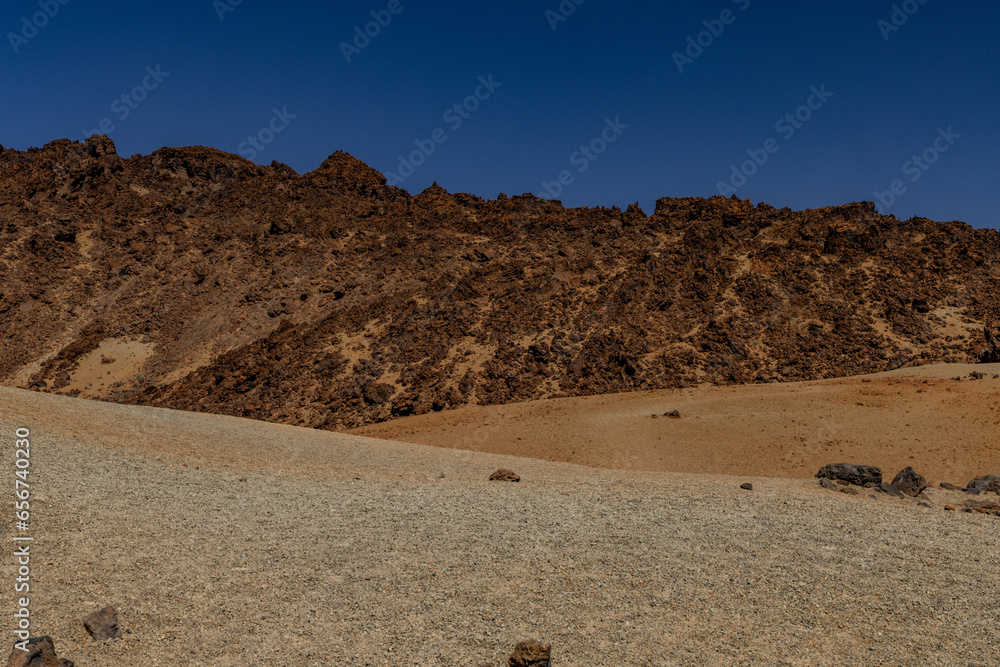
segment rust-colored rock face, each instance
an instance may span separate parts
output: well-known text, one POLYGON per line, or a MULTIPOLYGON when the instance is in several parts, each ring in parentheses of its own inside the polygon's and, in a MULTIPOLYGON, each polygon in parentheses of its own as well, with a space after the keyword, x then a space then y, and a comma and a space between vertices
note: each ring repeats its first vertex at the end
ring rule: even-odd
POLYGON ((695 385, 801 380, 880 371, 908 364, 976 361, 995 349, 995 315, 1000 284, 1000 234, 959 224, 883 217, 869 202, 797 213, 733 199, 661 199, 650 217, 637 207, 567 209, 529 195, 488 201, 435 186, 416 196, 386 185, 384 176, 344 153, 336 153, 314 171, 300 176, 282 164, 260 167, 233 155, 202 147, 165 149, 123 160, 107 138, 94 137, 83 144, 62 140, 25 152, 0 150, 0 382, 40 390, 335 429, 461 405, 695 385))

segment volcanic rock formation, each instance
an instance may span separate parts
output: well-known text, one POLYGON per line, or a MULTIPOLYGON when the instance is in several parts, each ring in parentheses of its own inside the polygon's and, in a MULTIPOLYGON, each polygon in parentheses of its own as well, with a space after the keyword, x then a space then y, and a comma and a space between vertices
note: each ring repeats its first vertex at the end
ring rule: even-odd
POLYGON ((433 186, 413 197, 352 156, 337 152, 307 175, 275 162, 264 168, 233 155, 202 147, 160 149, 150 155, 121 159, 109 138, 95 136, 83 143, 61 140, 24 152, 0 149, 0 383, 132 403, 220 413, 335 430, 470 403, 492 404, 541 398, 696 385, 802 380, 876 372, 911 364, 976 361, 995 344, 991 328, 1000 286, 1000 234, 958 223, 880 216, 870 202, 798 212, 737 199, 660 199, 650 217, 638 207, 572 209, 528 195, 487 200, 433 186))

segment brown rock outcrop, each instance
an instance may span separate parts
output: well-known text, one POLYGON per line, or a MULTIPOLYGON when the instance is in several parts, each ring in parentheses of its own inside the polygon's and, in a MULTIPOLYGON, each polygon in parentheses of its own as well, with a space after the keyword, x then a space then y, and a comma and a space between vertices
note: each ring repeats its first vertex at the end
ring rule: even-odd
POLYGON ((381 173, 338 151, 307 175, 277 163, 264 167, 206 147, 166 148, 124 160, 105 136, 81 142, 62 140, 26 152, 0 149, 0 383, 124 402, 226 414, 333 430, 459 406, 685 386, 803 380, 878 372, 909 364, 982 360, 983 349, 995 349, 1000 275, 1000 234, 956 223, 880 216, 870 202, 794 212, 723 197, 659 199, 651 216, 637 206, 569 209, 531 195, 486 199, 433 186, 415 196, 387 184, 381 173), (144 346, 139 366, 102 389, 89 386, 80 369, 101 358, 127 358, 100 346, 113 342, 144 346), (951 337, 955 327, 978 324, 971 336, 951 337))

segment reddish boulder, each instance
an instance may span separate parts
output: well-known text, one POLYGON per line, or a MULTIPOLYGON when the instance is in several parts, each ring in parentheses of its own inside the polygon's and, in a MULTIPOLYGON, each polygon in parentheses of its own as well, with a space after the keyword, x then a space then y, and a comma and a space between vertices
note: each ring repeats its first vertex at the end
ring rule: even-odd
POLYGON ((83 623, 88 633, 97 641, 106 641, 112 639, 121 637, 121 630, 119 626, 117 617, 114 607, 108 606, 89 615, 83 619, 83 623))
POLYGON ((492 481, 519 482, 521 478, 517 474, 510 470, 504 469, 499 469, 492 474, 489 479, 492 481))
POLYGON ((550 667, 551 653, 551 645, 541 643, 533 640, 529 640, 518 644, 509 658, 508 663, 509 667, 550 667))

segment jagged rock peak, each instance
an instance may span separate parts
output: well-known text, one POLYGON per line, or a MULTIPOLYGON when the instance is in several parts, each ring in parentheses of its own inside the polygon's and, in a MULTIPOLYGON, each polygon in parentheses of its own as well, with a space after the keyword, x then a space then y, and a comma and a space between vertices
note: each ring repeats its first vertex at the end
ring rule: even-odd
POLYGON ((386 186, 387 179, 384 175, 346 152, 337 151, 329 157, 315 170, 309 174, 316 185, 323 184, 333 185, 342 190, 361 190, 386 186))

